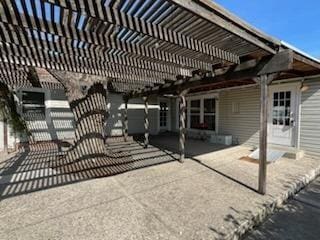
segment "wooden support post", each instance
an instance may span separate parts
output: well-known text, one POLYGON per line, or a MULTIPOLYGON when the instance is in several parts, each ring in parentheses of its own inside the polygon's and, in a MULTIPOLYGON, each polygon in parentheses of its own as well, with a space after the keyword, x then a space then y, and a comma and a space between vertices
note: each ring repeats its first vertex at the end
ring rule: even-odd
POLYGON ((261 92, 260 101, 260 128, 259 157, 259 182, 258 191, 261 195, 266 193, 266 185, 267 163, 267 133, 268 111, 268 75, 263 75, 261 76, 260 77, 260 88, 261 92))
POLYGON ((187 92, 187 90, 186 90, 179 93, 179 114, 180 118, 179 137, 179 143, 180 157, 179 161, 182 162, 184 162, 185 154, 185 133, 186 129, 185 122, 186 115, 185 117, 186 107, 186 101, 185 96, 187 92))
POLYGON ((105 92, 105 97, 107 113, 103 120, 103 131, 102 135, 104 139, 104 143, 106 144, 107 143, 108 127, 107 122, 108 124, 108 120, 110 113, 110 109, 108 109, 108 85, 106 84, 103 85, 105 92))
POLYGON ((128 99, 126 98, 124 99, 125 103, 124 116, 124 141, 127 142, 128 140, 128 99))
POLYGON ((7 124, 7 120, 5 117, 3 120, 3 134, 4 140, 3 138, 4 148, 4 154, 8 154, 8 133, 7 124))
POLYGON ((148 110, 148 97, 143 97, 144 102, 145 106, 144 111, 144 125, 145 129, 144 140, 144 148, 147 148, 149 144, 149 127, 148 110))

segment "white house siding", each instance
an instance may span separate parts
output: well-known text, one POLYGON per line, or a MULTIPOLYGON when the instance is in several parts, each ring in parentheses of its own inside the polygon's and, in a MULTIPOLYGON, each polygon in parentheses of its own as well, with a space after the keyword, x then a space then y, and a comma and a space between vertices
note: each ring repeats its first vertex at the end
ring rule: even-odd
MULTIPOLYGON (((26 122, 28 129, 31 133, 34 141, 46 141, 55 140, 74 139, 74 118, 64 92, 64 90, 60 89, 49 90, 45 89, 37 88, 31 89, 19 89, 17 94, 21 102, 21 91, 39 91, 45 93, 45 118, 39 120, 29 119, 28 118, 26 122)), ((26 141, 23 138, 22 141, 26 141)))
MULTIPOLYGON (((44 120, 34 120, 26 121, 26 123, 34 141, 68 140, 67 139, 74 139, 74 118, 63 89, 49 90, 37 88, 38 89, 20 89, 16 94, 21 97, 21 91, 38 91, 45 92, 45 99, 46 115, 44 120)), ((123 133, 122 123, 123 125, 123 118, 122 114, 124 110, 124 105, 121 94, 109 94, 108 98, 110 114, 107 127, 107 132, 109 136, 121 136, 123 133)), ((140 99, 130 99, 128 107, 129 134, 135 134, 144 133, 144 102, 140 99)), ((159 106, 156 98, 151 98, 149 101, 149 112, 150 134, 157 134, 159 131, 159 106)), ((13 147, 14 143, 14 137, 8 125, 9 138, 8 143, 9 147, 13 147)), ((0 149, 3 149, 3 122, 0 122, 0 149)), ((26 141, 26 137, 20 137, 17 141, 26 141)))
POLYGON ((219 120, 219 134, 229 134, 233 136, 233 141, 235 144, 239 144, 256 145, 259 140, 259 127, 260 97, 260 93, 258 87, 252 87, 250 88, 229 90, 220 92, 219 97, 219 112, 218 116, 219 120), (234 104, 238 104, 239 110, 237 113, 233 113, 232 106, 234 104))
MULTIPOLYGON (((123 133, 123 114, 125 106, 121 94, 109 94, 108 98, 110 114, 107 127, 107 132, 109 136, 121 136, 123 133)), ((130 99, 128 105, 128 134, 137 134, 144 133, 144 103, 142 99, 130 99)), ((156 98, 150 98, 148 103, 149 115, 149 128, 150 134, 157 134, 159 130, 159 106, 156 98)))
MULTIPOLYGON (((219 92, 218 103, 218 110, 217 114, 218 128, 218 133, 232 135, 234 144, 238 144, 257 145, 259 140, 259 127, 260 97, 260 93, 257 87, 251 88, 228 90, 219 92), (239 105, 239 113, 232 113, 232 106, 233 102, 238 103, 239 105)), ((178 107, 177 103, 175 101, 172 107, 172 125, 174 131, 178 131, 177 124, 178 119, 179 115, 177 115, 178 107)))
POLYGON ((179 111, 178 102, 177 98, 172 98, 171 101, 171 130, 174 132, 178 132, 179 130, 178 126, 180 125, 178 125, 179 117, 179 111))
POLYGON ((320 78, 316 78, 318 79, 306 80, 305 82, 309 89, 301 94, 301 106, 300 139, 300 148, 306 151, 306 153, 320 156, 320 78))
MULTIPOLYGON (((7 126, 8 136, 8 148, 14 148, 15 139, 14 134, 9 125, 7 126)), ((4 126, 2 121, 0 121, 0 150, 1 152, 4 148, 4 132, 3 128, 4 126)))

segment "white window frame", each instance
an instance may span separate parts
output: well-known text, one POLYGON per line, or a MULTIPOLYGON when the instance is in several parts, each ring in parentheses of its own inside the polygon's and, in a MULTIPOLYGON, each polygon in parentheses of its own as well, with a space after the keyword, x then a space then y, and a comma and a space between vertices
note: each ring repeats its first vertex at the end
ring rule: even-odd
POLYGON ((158 104, 159 108, 158 113, 158 132, 165 130, 167 131, 171 131, 171 102, 169 98, 160 97, 156 100, 158 100, 158 104), (167 114, 167 126, 165 127, 161 127, 160 124, 160 102, 166 102, 167 104, 168 109, 167 114))
POLYGON ((19 88, 16 90, 16 94, 18 98, 18 103, 17 110, 19 114, 23 115, 23 111, 22 110, 23 106, 22 101, 22 93, 25 92, 33 92, 42 93, 44 94, 44 98, 45 114, 45 118, 47 118, 49 116, 47 112, 48 107, 47 106, 47 101, 50 100, 51 97, 50 90, 46 89, 38 88, 19 88))
MULTIPOLYGON (((187 106, 187 125, 186 127, 188 131, 204 131, 211 134, 215 134, 218 133, 219 121, 219 94, 217 93, 213 93, 207 94, 203 93, 201 94, 192 95, 188 95, 186 96, 187 106), (191 112, 190 109, 191 104, 191 100, 200 100, 200 123, 203 123, 204 119, 204 99, 211 99, 214 98, 215 100, 215 130, 208 130, 194 129, 190 127, 191 112)), ((179 97, 177 100, 177 111, 176 120, 177 118, 176 127, 177 131, 179 128, 179 97)))

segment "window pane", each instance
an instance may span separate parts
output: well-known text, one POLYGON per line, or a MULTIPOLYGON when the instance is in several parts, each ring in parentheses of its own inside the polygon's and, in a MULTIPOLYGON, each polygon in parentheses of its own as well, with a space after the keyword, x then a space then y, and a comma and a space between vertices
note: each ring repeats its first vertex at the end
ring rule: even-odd
POLYGON ((160 127, 166 127, 167 125, 167 114, 168 110, 167 103, 165 102, 160 102, 160 127))
POLYGON ((289 99, 291 98, 291 92, 289 91, 287 92, 286 93, 286 98, 289 99))
POLYGON ((194 113, 200 113, 200 100, 192 100, 191 103, 191 110, 190 108, 191 114, 194 113))
POLYGON ((280 98, 282 101, 285 97, 284 96, 284 92, 280 92, 280 98))
POLYGON ((200 116, 196 115, 191 115, 190 118, 190 127, 193 128, 199 128, 200 126, 200 116))
POLYGON ((41 120, 45 119, 45 94, 41 92, 37 92, 23 91, 22 94, 22 111, 26 120, 32 119, 35 120, 41 120))
POLYGON ((215 116, 211 115, 207 116, 204 116, 204 124, 207 128, 209 130, 213 130, 214 132, 215 128, 215 116))
POLYGON ((215 113, 215 99, 204 99, 204 113, 215 113))
POLYGON ((23 91, 22 96, 22 100, 23 104, 31 104, 40 105, 44 105, 44 97, 45 99, 44 93, 40 92, 37 92, 23 91))

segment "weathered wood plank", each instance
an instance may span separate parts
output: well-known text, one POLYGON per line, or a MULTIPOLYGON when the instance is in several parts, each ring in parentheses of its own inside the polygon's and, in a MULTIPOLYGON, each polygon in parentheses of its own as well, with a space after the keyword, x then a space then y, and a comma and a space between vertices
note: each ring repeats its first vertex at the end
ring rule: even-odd
POLYGON ((259 193, 264 194, 266 193, 266 186, 267 164, 267 136, 268 108, 268 77, 267 75, 263 75, 261 76, 260 77, 260 118, 259 149, 259 180, 258 189, 259 193))
POLYGON ((259 71, 258 75, 272 74, 273 73, 287 71, 291 70, 293 67, 293 60, 294 60, 293 56, 293 51, 291 50, 283 50, 285 51, 281 51, 273 56, 272 57, 268 63, 259 71))

